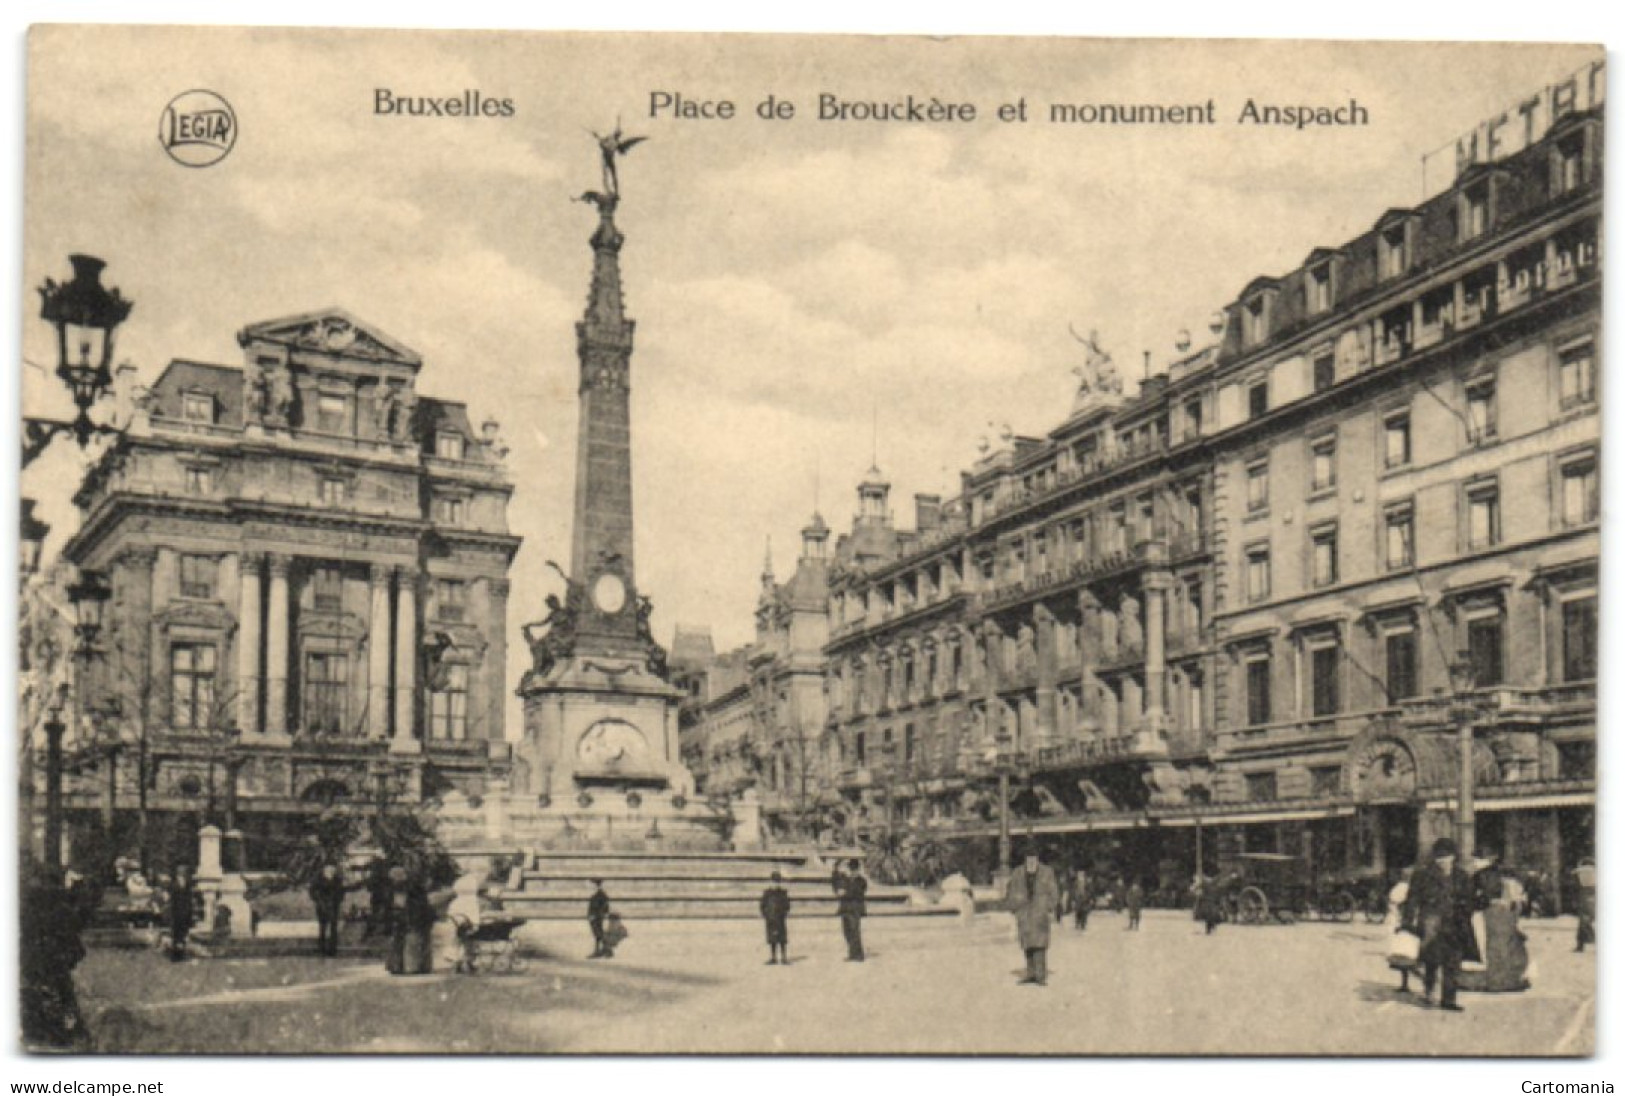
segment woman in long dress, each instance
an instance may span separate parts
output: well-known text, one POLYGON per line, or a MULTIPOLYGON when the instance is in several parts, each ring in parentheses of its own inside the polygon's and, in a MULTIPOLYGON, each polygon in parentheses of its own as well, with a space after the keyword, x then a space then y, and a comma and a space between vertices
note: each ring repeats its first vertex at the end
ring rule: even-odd
POLYGON ((434 916, 426 891, 421 882, 412 878, 404 867, 396 866, 389 870, 389 909, 391 940, 386 966, 390 974, 411 975, 429 973, 432 968, 430 937, 434 916))
POLYGON ((1514 992, 1527 989, 1529 962, 1525 936, 1519 925, 1517 888, 1511 887, 1492 859, 1481 867, 1476 880, 1484 907, 1474 917, 1474 927, 1483 961, 1481 969, 1465 965, 1459 977, 1459 985, 1464 990, 1483 992, 1514 992))
POLYGON ((1384 923, 1385 934, 1384 938, 1388 945, 1388 966, 1401 974, 1400 992, 1409 993, 1409 975, 1416 969, 1419 938, 1402 930, 1404 905, 1409 895, 1410 879, 1413 868, 1405 868, 1387 895, 1387 912, 1384 923))

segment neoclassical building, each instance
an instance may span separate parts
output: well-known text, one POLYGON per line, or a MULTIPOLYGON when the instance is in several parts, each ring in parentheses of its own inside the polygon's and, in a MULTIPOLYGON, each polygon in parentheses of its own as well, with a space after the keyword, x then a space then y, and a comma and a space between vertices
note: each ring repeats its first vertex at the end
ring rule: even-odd
POLYGON ((416 796, 454 785, 476 790, 493 756, 504 761, 508 570, 520 540, 508 532, 506 510, 512 491, 495 422, 475 428, 464 404, 418 395, 422 358, 378 329, 335 310, 253 324, 240 332, 241 366, 174 360, 149 388, 129 393, 128 426, 93 466, 75 498, 83 521, 63 552, 79 569, 104 574, 112 587, 100 656, 81 665, 74 700, 83 739, 123 740, 110 784, 106 773, 69 785, 69 810, 104 810, 111 796, 119 819, 140 802, 158 828, 225 817, 248 832, 250 856, 270 854, 293 821, 335 799, 386 794, 416 796))
MULTIPOLYGON (((1012 829, 1049 839, 1075 856, 1138 871, 1169 888, 1244 851, 1301 856, 1315 872, 1380 880, 1410 862, 1455 820, 1462 722, 1472 724, 1478 844, 1516 869, 1546 872, 1556 891, 1594 847, 1603 109, 1569 110, 1517 152, 1486 163, 1465 156, 1456 179, 1418 206, 1387 210, 1357 238, 1314 248, 1294 270, 1253 279, 1213 319, 1210 346, 1178 342, 1173 360, 1126 398, 1110 358, 1092 336, 1072 412, 1044 436, 988 439, 953 499, 916 495, 911 529, 895 523, 888 480, 875 468, 858 485, 857 512, 828 564, 821 802, 838 805, 859 835, 897 826, 955 841, 985 841, 997 831, 996 772, 1009 776, 1012 829)), ((753 732, 765 749, 784 721, 765 706, 753 732)), ((782 657, 758 638, 762 666, 782 657)))

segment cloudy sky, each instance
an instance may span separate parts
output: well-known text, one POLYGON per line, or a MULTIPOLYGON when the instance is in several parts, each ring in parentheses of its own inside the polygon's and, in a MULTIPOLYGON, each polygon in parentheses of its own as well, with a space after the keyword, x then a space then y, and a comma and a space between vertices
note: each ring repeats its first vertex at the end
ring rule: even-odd
MULTIPOLYGON (((1281 272, 1422 196, 1421 158, 1519 97, 1588 63, 1596 54, 1572 47, 1191 43, 1017 39, 641 37, 153 29, 35 32, 29 57, 24 358, 48 367, 54 353, 31 287, 66 272, 66 254, 85 250, 109 261, 107 279, 137 301, 120 349, 150 379, 173 357, 240 363, 234 333, 250 322, 338 305, 422 353, 421 389, 503 422, 518 488, 509 518, 526 542, 513 571, 512 628, 541 615, 549 557, 567 559, 576 413, 574 332, 587 290, 591 210, 568 200, 598 182, 590 130, 615 124, 649 137, 623 164, 623 270, 638 337, 632 375, 640 576, 664 637, 677 621, 710 624, 722 646, 747 640, 766 538, 781 578, 793 568, 798 530, 817 504, 837 531, 846 527, 873 446, 906 526, 914 491, 951 492, 990 421, 1041 434, 1066 414, 1081 353, 1067 331, 1095 329, 1132 382, 1146 350, 1164 368, 1180 328, 1202 333, 1209 315, 1258 274, 1281 272), (175 166, 154 139, 164 103, 195 86, 215 90, 234 104, 242 135, 227 159, 203 171, 175 166), (1202 103, 1212 98, 1220 124, 1206 128, 1049 125, 1048 103, 1202 103), (820 93, 856 100, 939 99, 978 106, 974 124, 817 121, 820 93), (469 88, 516 104, 511 119, 405 118, 372 114, 376 88, 402 96, 454 96, 469 88), (1363 105, 1370 126, 1296 132, 1234 124, 1248 97, 1262 104, 1363 105), (733 122, 649 117, 653 92, 737 103, 733 122), (770 92, 799 106, 794 121, 762 122, 752 110, 770 92), (996 107, 1025 98, 1031 122, 1000 124, 996 107)), ((68 497, 78 456, 62 446, 23 478, 61 538, 75 525, 68 497)), ((57 412, 66 398, 46 371, 24 368, 24 407, 57 412)))

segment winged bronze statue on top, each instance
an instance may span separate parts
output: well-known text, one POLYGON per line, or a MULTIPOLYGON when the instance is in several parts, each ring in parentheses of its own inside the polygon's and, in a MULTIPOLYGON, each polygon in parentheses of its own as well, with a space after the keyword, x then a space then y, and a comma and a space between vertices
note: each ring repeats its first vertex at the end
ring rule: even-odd
POLYGON ((592 133, 600 148, 604 191, 586 191, 577 200, 590 203, 602 209, 616 205, 619 198, 619 185, 616 158, 627 154, 631 149, 649 138, 641 136, 625 137, 618 122, 616 128, 607 134, 592 133))

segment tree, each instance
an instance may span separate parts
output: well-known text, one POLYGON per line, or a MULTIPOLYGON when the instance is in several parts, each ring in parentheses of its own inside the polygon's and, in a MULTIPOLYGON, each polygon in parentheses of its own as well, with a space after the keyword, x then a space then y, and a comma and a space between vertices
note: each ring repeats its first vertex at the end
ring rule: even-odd
POLYGON ((405 770, 379 766, 373 772, 371 800, 358 803, 332 803, 311 822, 304 838, 285 859, 283 866, 284 886, 306 887, 327 863, 342 865, 361 852, 373 849, 386 864, 402 867, 431 890, 451 885, 461 872, 455 860, 440 842, 432 805, 409 802, 404 792, 405 770))

